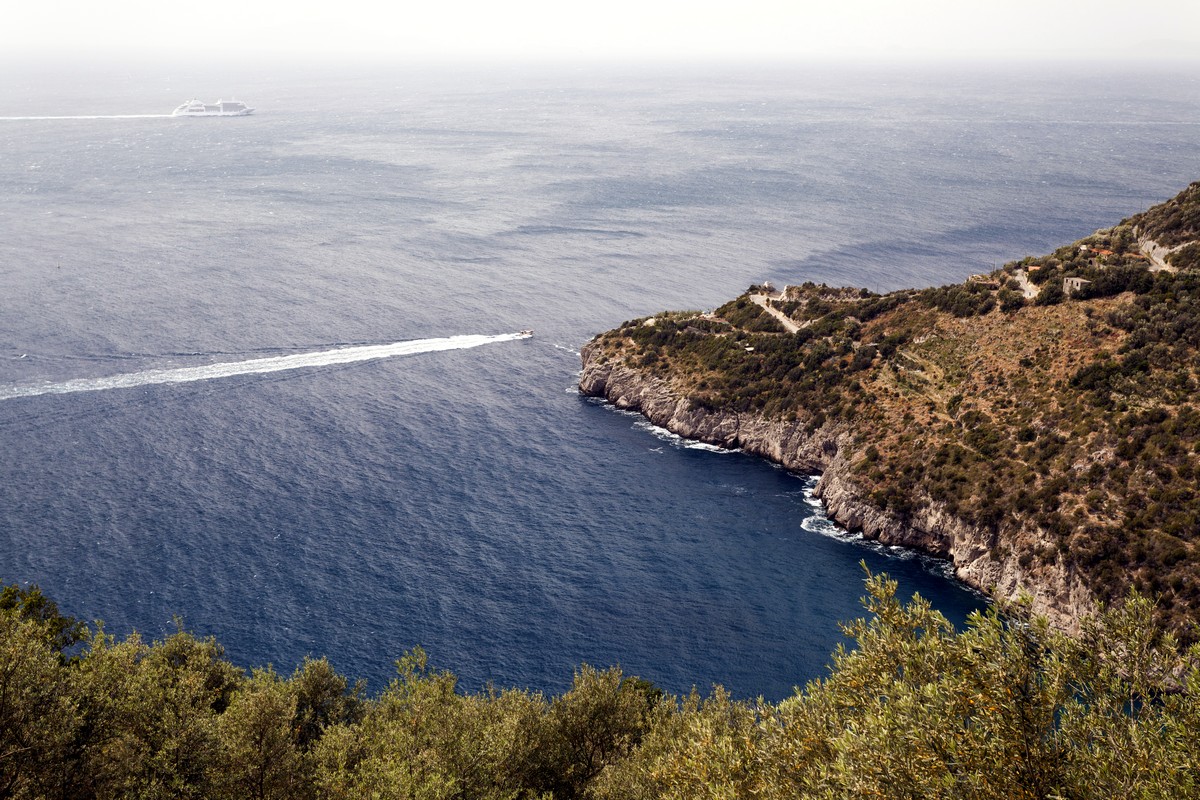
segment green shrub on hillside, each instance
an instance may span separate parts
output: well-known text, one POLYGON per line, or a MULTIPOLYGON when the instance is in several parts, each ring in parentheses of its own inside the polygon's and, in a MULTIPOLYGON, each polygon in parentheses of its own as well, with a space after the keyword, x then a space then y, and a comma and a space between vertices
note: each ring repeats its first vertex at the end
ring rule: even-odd
POLYGON ((1170 254, 1167 258, 1167 262, 1178 269, 1200 269, 1200 243, 1193 242, 1170 254))
POLYGON ((1195 182, 1174 198, 1126 220, 1123 224, 1135 227, 1144 235, 1155 240, 1161 245, 1171 247, 1200 238, 1200 182, 1195 182))
POLYGON ((780 703, 737 701, 721 688, 676 699, 616 669, 579 668, 570 691, 553 698, 517 689, 462 693, 453 674, 432 669, 419 648, 397 661, 397 678, 373 699, 321 661, 307 660, 289 679, 261 668, 245 674, 227 661, 219 644, 181 632, 153 644, 89 633, 76 660, 63 660, 54 631, 10 606, 0 611, 0 795, 12 798, 255 798, 591 798, 607 800, 721 798, 997 798, 1193 797, 1200 789, 1200 647, 1184 652, 1152 623, 1152 604, 1136 594, 1084 625, 1077 639, 1052 631, 1020 606, 974 614, 960 633, 918 596, 904 606, 886 576, 867 576, 866 617, 843 627, 851 642, 834 653, 830 673, 780 703))
POLYGON ((1041 282, 1040 296, 1030 305, 1000 281, 885 294, 812 285, 790 288, 781 309, 803 326, 795 335, 761 331, 762 310, 745 296, 723 307, 704 330, 680 318, 622 328, 601 337, 608 357, 652 369, 701 409, 757 414, 802 426, 808 433, 831 424, 851 433, 857 449, 876 447, 884 458, 853 469, 857 492, 903 523, 933 503, 1002 542, 1029 534, 1044 544, 1020 555, 1024 570, 1044 564, 1082 570, 1099 600, 1118 598, 1130 587, 1162 597, 1157 613, 1189 641, 1197 633, 1186 624, 1200 609, 1200 489, 1200 432, 1192 424, 1200 382, 1200 272, 1153 272, 1132 255, 1137 243, 1126 225, 1062 249, 1030 277, 1041 282), (1062 291, 1064 276, 1089 280, 1072 298, 1062 291), (1163 416, 1130 427, 1130 415, 1157 408, 1163 416))
POLYGON ((744 295, 743 296, 722 306, 716 310, 715 314, 737 328, 753 332, 761 332, 782 333, 784 329, 781 324, 764 309, 744 295))
POLYGON ((970 317, 985 314, 992 310, 996 304, 992 289, 980 283, 969 282, 964 284, 951 285, 924 290, 920 294, 921 301, 928 306, 948 312, 957 317, 970 317))

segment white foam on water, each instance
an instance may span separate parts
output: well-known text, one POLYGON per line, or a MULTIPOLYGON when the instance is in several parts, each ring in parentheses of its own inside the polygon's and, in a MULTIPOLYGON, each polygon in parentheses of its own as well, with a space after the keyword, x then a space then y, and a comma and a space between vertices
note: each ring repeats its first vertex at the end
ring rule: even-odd
POLYGON ((665 428, 655 425, 647 420, 638 412, 619 409, 615 409, 618 413, 627 414, 638 417, 633 426, 634 428, 648 432, 656 438, 677 447, 700 450, 721 454, 727 454, 741 452, 736 449, 729 449, 686 438, 672 432, 665 428))
POLYGON ((899 560, 917 559, 926 571, 952 580, 956 579, 953 565, 950 561, 923 553, 900 545, 889 545, 866 539, 861 532, 852 532, 834 522, 826 515, 823 502, 813 495, 818 481, 818 476, 808 476, 805 480, 803 495, 805 503, 812 507, 813 513, 801 522, 801 528, 808 532, 856 545, 899 560))
POLYGON ((694 449, 723 454, 740 452, 736 449, 728 449, 702 442, 688 440, 684 440, 686 443, 682 445, 687 449, 694 449))
MULTIPOLYGON (((678 448, 702 450, 719 454, 740 453, 741 449, 730 449, 686 438, 672 432, 665 428, 656 425, 647 420, 641 412, 617 407, 605 398, 592 396, 584 396, 584 400, 592 404, 601 406, 613 413, 635 419, 633 427, 639 430, 646 431, 656 438, 678 448)), ((568 393, 582 394, 576 386, 568 389, 568 393)))
POLYGON ((56 120, 92 120, 115 119, 140 119, 163 118, 173 118, 173 114, 134 114, 130 115, 77 115, 67 116, 63 115, 49 116, 0 116, 0 121, 56 120))
POLYGON ((0 388, 0 400, 46 395, 129 388, 158 384, 195 382, 228 377, 343 364, 431 352, 463 349, 524 338, 520 333, 492 335, 467 335, 397 342, 388 344, 347 347, 320 351, 190 367, 151 370, 96 378, 85 378, 56 383, 0 388))

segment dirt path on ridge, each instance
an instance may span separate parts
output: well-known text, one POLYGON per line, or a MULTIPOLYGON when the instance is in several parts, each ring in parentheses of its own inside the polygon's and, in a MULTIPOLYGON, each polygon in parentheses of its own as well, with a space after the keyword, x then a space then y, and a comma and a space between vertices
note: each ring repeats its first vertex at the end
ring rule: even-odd
POLYGON ((788 317, 782 312, 769 305, 768 300, 777 298, 771 298, 770 296, 761 294, 754 294, 749 296, 753 302, 761 307, 783 325, 787 332, 792 333, 799 331, 801 326, 796 323, 788 317))

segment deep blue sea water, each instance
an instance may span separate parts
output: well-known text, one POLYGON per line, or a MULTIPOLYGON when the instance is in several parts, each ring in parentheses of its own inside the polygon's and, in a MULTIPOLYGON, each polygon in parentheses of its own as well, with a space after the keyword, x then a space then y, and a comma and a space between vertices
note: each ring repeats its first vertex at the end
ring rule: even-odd
POLYGON ((8 64, 0 74, 0 117, 161 114, 193 95, 209 100, 234 94, 259 110, 242 119, 0 119, 0 398, 0 581, 40 584, 68 612, 153 638, 171 633, 176 615, 196 633, 216 635, 236 662, 290 671, 305 654, 328 655, 340 671, 385 686, 395 658, 417 643, 472 690, 487 682, 561 691, 578 663, 617 664, 676 693, 720 682, 737 695, 778 699, 825 670, 841 621, 860 615, 863 559, 960 621, 981 602, 924 559, 864 544, 828 525, 805 494, 812 482, 744 455, 693 447, 575 392, 579 347, 594 333, 665 308, 712 308, 758 280, 859 285, 879 290, 953 282, 1007 260, 1044 252, 1173 195, 1200 175, 1200 73, 1193 69, 1108 72, 1061 68, 673 68, 221 67, 8 64), (118 388, 114 376, 471 334, 495 336, 531 326, 537 337, 434 352, 421 343, 387 359, 118 388), (14 392, 81 381, 93 391, 13 396, 14 392))

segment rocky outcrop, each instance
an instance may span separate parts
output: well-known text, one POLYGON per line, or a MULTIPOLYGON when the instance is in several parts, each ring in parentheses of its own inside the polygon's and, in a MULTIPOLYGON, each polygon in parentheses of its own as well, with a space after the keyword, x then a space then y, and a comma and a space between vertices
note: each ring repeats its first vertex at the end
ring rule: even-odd
POLYGON ((578 387, 585 395, 605 398, 619 408, 639 411, 651 422, 684 437, 761 456, 793 471, 822 475, 815 490, 831 519, 849 529, 886 544, 909 547, 950 560, 958 578, 971 587, 1010 601, 1027 594, 1036 613, 1045 615, 1058 629, 1076 630, 1081 619, 1095 609, 1094 597, 1080 576, 1057 561, 1051 564, 1021 556, 1051 545, 1035 530, 1017 531, 1000 543, 992 532, 966 523, 948 512, 939 504, 928 502, 903 520, 871 503, 855 487, 851 461, 855 432, 843 424, 828 422, 813 431, 798 423, 694 405, 666 380, 604 356, 593 343, 582 348, 583 367, 578 387))

